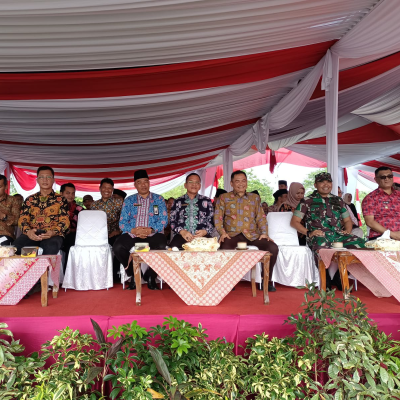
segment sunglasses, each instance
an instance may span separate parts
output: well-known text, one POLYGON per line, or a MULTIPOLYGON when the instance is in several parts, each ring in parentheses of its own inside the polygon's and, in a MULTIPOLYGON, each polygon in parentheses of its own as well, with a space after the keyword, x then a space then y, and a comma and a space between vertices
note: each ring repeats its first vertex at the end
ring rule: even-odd
POLYGON ((388 174, 390 175, 383 175, 378 177, 379 179, 384 180, 389 179, 393 179, 394 174, 393 176, 393 174, 388 174))

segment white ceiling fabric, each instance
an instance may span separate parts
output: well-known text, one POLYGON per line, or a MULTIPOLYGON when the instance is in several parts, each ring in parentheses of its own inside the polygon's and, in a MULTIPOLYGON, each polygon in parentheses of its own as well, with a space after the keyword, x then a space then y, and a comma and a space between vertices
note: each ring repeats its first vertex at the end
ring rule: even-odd
POLYGON ((0 45, 0 72, 31 71, 82 70, 159 65, 253 54, 300 46, 339 38, 358 22, 378 0, 306 0, 232 1, 228 0, 178 1, 164 1, 78 0, 66 2, 62 0, 1 0, 0 5, 0 35, 3 39, 0 45))
POLYGON ((13 141, 43 143, 65 144, 130 142, 163 138, 195 132, 262 116, 303 77, 307 74, 308 70, 304 70, 262 81, 197 90, 178 92, 106 98, 51 100, 0 100, 0 140, 10 140, 10 134, 13 141))

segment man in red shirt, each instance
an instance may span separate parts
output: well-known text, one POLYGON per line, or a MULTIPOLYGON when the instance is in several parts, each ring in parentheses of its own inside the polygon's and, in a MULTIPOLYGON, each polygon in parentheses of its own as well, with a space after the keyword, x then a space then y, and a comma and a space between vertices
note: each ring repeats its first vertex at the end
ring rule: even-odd
POLYGON ((391 168, 384 166, 382 166, 375 170, 375 181, 378 183, 379 187, 366 196, 362 203, 362 209, 365 221, 370 230, 369 237, 371 239, 375 239, 381 236, 385 231, 390 230, 390 237, 396 240, 400 240, 400 191, 393 190, 393 174, 391 168))

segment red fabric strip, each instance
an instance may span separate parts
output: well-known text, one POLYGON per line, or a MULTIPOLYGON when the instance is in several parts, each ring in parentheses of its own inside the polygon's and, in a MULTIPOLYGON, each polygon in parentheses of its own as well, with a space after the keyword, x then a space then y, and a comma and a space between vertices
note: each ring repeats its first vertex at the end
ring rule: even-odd
MULTIPOLYGON (((387 127, 374 122, 355 129, 343 132, 338 134, 338 143, 343 145, 346 144, 369 143, 374 143, 394 141, 399 140, 400 136, 387 127)), ((307 140, 298 143, 300 144, 321 145, 326 145, 326 136, 318 138, 307 140)))
POLYGON ((393 131, 399 134, 400 136, 400 123, 395 124, 386 126, 391 129, 393 131))
MULTIPOLYGON (((341 91, 371 79, 388 71, 399 66, 400 64, 400 51, 390 56, 360 66, 345 70, 339 72, 339 91, 341 91)), ((325 96, 325 92, 321 88, 321 78, 311 98, 312 99, 320 98, 325 96)))
MULTIPOLYGON (((362 164, 368 166, 375 168, 378 168, 383 165, 388 166, 395 172, 400 173, 400 167, 391 164, 385 163, 380 162, 382 161, 369 161, 362 164)), ((396 157, 392 156, 390 157, 394 158, 396 157)))
POLYGON ((183 91, 245 83, 268 79, 314 66, 335 42, 335 40, 310 45, 258 54, 211 60, 138 68, 94 71, 74 72, 20 73, 8 73, 0 74, 1 100, 63 99, 82 98, 96 98, 126 96, 183 91))

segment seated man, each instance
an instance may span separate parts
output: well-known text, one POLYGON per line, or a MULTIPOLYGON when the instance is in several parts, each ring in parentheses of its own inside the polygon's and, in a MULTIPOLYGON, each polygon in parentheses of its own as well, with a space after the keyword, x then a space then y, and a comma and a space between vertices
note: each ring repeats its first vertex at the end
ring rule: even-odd
POLYGON ((393 190, 393 175, 392 170, 388 167, 382 166, 375 170, 375 181, 378 183, 379 187, 367 195, 362 202, 362 209, 366 225, 370 228, 369 239, 375 239, 381 236, 385 231, 390 230, 390 237, 395 240, 400 240, 400 192, 397 190, 393 190))
POLYGON ((268 208, 268 212, 279 212, 282 205, 284 203, 287 201, 288 194, 288 190, 286 189, 280 189, 275 192, 274 192, 273 196, 275 200, 274 204, 272 205, 268 208))
POLYGON ((279 180, 278 183, 278 189, 280 190, 285 189, 287 190, 288 188, 287 181, 285 180, 279 180))
POLYGON ((119 199, 123 201, 124 201, 127 195, 127 193, 126 192, 119 189, 114 189, 112 198, 113 197, 115 199, 119 199))
MULTIPOLYGON (((91 210, 101 210, 106 212, 107 216, 108 242, 112 247, 116 240, 121 234, 119 227, 119 222, 123 204, 123 200, 113 198, 114 183, 112 179, 108 178, 101 179, 99 190, 101 195, 101 199, 93 202, 91 205, 91 210)), ((114 256, 113 265, 113 277, 114 283, 119 281, 118 274, 120 269, 118 259, 114 256)))
MULTIPOLYGON (((148 175, 145 170, 139 170, 134 172, 134 185, 139 193, 126 198, 121 214, 120 223, 122 234, 116 241, 113 247, 114 253, 118 259, 124 266, 128 274, 132 276, 131 282, 128 289, 132 290, 136 288, 135 282, 133 278, 133 268, 132 264, 128 265, 130 250, 136 243, 145 242, 149 243, 150 249, 157 250, 165 250, 167 242, 164 232, 164 228, 168 223, 167 209, 163 197, 157 194, 150 192, 150 183, 148 175)), ((148 288, 152 290, 158 289, 156 285, 157 273, 150 268, 149 275, 148 288)))
MULTIPOLYGON (((315 176, 315 185, 316 190, 310 195, 302 199, 294 212, 291 222, 291 226, 301 233, 307 236, 307 244, 315 253, 317 266, 318 262, 317 252, 320 248, 331 248, 333 242, 343 242, 343 247, 355 249, 365 247, 365 242, 363 239, 351 234, 353 224, 343 201, 340 197, 331 194, 332 186, 332 179, 330 173, 320 173, 315 176), (305 226, 301 223, 304 218, 305 226), (342 230, 342 222, 345 226, 342 230)), ((334 282, 339 288, 341 287, 338 273, 334 278, 334 282)), ((330 286, 329 274, 327 274, 327 286, 330 286)))
POLYGON ((193 240, 194 238, 203 237, 210 237, 214 230, 213 219, 213 206, 211 201, 208 197, 197 194, 201 187, 201 180, 199 175, 195 173, 191 173, 186 178, 186 182, 183 186, 188 190, 185 195, 176 199, 172 207, 170 220, 171 228, 175 235, 170 244, 171 247, 177 247, 182 249, 182 245, 193 240))
POLYGON ((262 204, 262 208, 266 216, 268 213, 268 209, 269 207, 267 202, 263 202, 262 204))
POLYGON ((75 245, 76 233, 77 228, 78 216, 79 212, 83 210, 83 208, 75 202, 75 193, 76 189, 73 183, 66 183, 61 186, 60 190, 60 194, 67 200, 68 204, 68 210, 70 225, 69 233, 65 236, 63 248, 66 254, 66 259, 64 267, 64 273, 67 264, 69 252, 70 248, 75 245))
MULTIPOLYGON (((242 171, 236 171, 231 174, 231 184, 233 191, 222 195, 218 198, 215 210, 214 218, 215 226, 220 236, 221 250, 226 249, 235 249, 238 242, 245 242, 249 245, 257 246, 259 250, 268 251, 272 254, 270 260, 270 278, 277 259, 278 251, 278 246, 269 238, 266 217, 261 207, 261 201, 260 196, 246 191, 247 187, 247 175, 242 171)), ((268 290, 273 291, 277 290, 272 285, 268 285, 268 290)))
POLYGON ((17 198, 6 193, 7 187, 7 180, 6 176, 0 174, 0 245, 11 245, 15 238, 15 228, 18 222, 21 206, 17 198))
POLYGON ((90 195, 85 195, 83 198, 83 204, 86 210, 90 210, 91 206, 94 201, 93 197, 90 195))
POLYGON ((54 181, 54 172, 52 168, 48 166, 40 166, 37 171, 37 181, 40 188, 39 192, 28 197, 25 201, 22 206, 20 217, 18 223, 22 232, 21 236, 12 244, 17 248, 17 254, 21 254, 21 249, 26 246, 33 246, 42 247, 44 255, 56 255, 62 247, 65 235, 68 234, 70 222, 69 220, 67 200, 60 195, 55 193, 52 188, 54 181))

